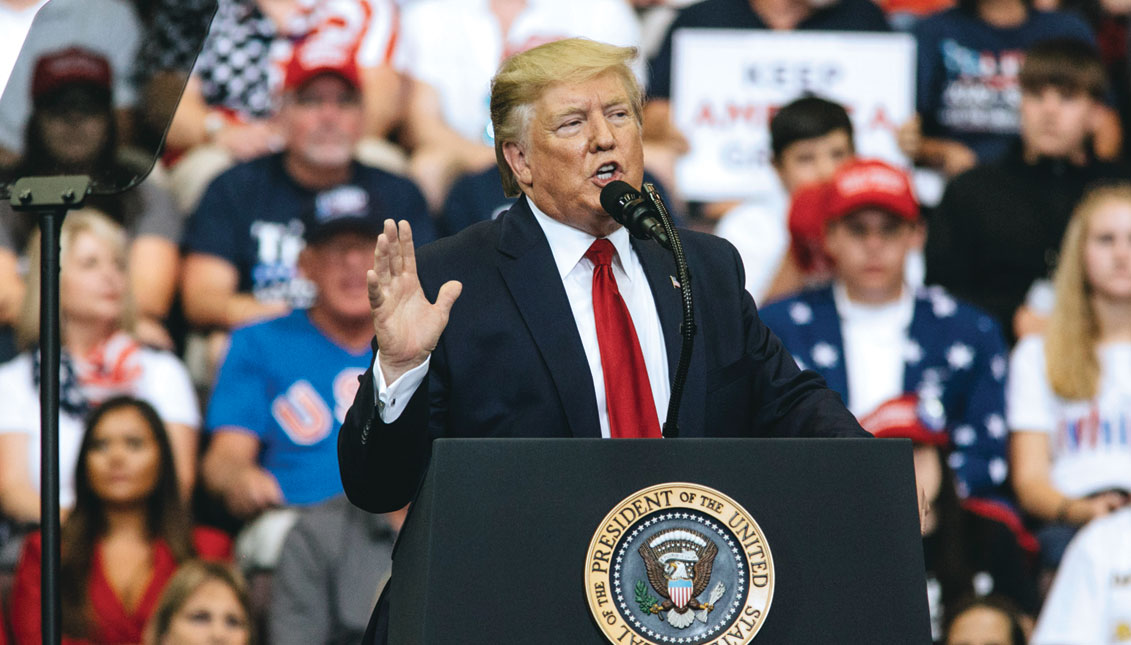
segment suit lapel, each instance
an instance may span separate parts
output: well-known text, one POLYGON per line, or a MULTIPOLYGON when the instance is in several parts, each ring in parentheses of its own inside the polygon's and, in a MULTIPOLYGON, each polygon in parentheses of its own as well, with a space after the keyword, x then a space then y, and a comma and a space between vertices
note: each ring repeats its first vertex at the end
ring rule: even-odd
POLYGON ((573 314, 546 238, 523 197, 504 215, 498 248, 500 254, 499 271, 551 375, 571 432, 574 436, 600 438, 600 427, 593 383, 588 362, 575 324, 567 324, 573 321, 573 314))
MULTIPOLYGON (((673 382, 677 370, 682 342, 680 327, 683 319, 681 292, 672 282, 677 273, 674 260, 669 253, 656 243, 633 238, 632 243, 646 274, 660 319, 668 362, 669 384, 673 382)), ((693 351, 681 403, 679 421, 681 437, 704 437, 703 417, 706 395, 706 379, 702 348, 693 351)), ((702 329, 701 307, 695 306, 697 325, 702 329)), ((659 413, 661 426, 664 422, 667 411, 662 409, 659 413)), ((696 337, 696 348, 702 343, 702 338, 696 337)))

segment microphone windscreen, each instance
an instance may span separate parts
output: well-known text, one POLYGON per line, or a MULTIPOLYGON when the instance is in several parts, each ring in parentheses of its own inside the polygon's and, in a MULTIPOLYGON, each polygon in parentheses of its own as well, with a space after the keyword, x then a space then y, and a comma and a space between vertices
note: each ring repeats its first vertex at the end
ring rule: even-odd
POLYGON ((641 197, 639 191, 626 182, 618 180, 609 183, 602 190, 600 196, 600 202, 603 208, 619 222, 621 222, 625 205, 641 197))

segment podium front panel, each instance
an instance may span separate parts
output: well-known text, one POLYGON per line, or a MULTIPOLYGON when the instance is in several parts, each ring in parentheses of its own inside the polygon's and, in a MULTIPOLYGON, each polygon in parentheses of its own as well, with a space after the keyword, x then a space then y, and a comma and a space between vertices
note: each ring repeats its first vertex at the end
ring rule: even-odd
POLYGON ((929 617, 910 442, 905 440, 851 439, 679 439, 673 440, 485 439, 435 441, 430 470, 403 532, 394 560, 390 610, 390 643, 607 643, 587 605, 585 574, 587 551, 605 516, 625 498, 651 485, 686 481, 722 492, 746 509, 761 528, 772 554, 775 577, 772 605, 753 643, 930 643, 929 617))

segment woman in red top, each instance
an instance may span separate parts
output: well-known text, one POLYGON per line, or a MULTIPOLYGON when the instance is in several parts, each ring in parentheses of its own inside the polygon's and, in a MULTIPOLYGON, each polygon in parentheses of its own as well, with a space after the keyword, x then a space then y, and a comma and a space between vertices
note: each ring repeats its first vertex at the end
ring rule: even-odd
MULTIPOLYGON (((135 644, 141 642, 144 627, 164 587, 180 563, 191 558, 231 559, 231 541, 219 531, 191 527, 190 518, 179 496, 171 447, 159 416, 149 404, 130 396, 111 398, 90 414, 79 453, 75 477, 76 505, 62 528, 60 578, 64 643, 135 644)), ((38 532, 28 537, 17 569, 11 604, 11 618, 16 645, 41 644, 40 606, 41 540, 38 532)))

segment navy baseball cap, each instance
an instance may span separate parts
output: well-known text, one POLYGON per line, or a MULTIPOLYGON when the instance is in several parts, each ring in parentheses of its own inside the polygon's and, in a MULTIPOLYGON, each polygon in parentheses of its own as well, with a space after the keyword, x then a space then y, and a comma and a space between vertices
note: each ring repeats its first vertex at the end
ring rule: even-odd
POLYGON ((304 239, 307 244, 318 244, 339 233, 352 232, 377 237, 383 229, 383 218, 376 211, 367 191, 357 185, 343 185, 321 192, 315 197, 313 210, 305 221, 304 239))

